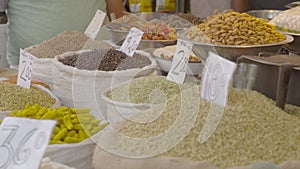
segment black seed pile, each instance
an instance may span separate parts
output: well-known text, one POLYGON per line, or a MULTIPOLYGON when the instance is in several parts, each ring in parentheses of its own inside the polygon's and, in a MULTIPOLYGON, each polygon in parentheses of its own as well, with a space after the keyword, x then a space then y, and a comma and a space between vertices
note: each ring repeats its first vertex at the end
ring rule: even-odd
POLYGON ((151 62, 147 57, 137 54, 136 54, 132 57, 130 57, 120 51, 113 49, 109 49, 111 50, 94 50, 87 52, 82 52, 82 53, 64 57, 65 58, 60 58, 59 61, 63 63, 65 65, 75 67, 79 69, 88 70, 114 71, 117 70, 124 70, 136 68, 142 68, 146 66, 151 64, 151 62))

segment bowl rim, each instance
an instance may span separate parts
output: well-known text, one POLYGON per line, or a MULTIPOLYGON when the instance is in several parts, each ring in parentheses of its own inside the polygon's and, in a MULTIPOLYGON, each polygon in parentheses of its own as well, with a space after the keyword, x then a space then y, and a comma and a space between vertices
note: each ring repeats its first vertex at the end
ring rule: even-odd
POLYGON ((300 33, 295 33, 283 31, 281 31, 283 34, 293 36, 300 36, 300 33))
POLYGON ((266 12, 271 13, 275 13, 279 12, 280 13, 284 11, 285 10, 281 10, 267 9, 263 9, 259 10, 248 10, 246 13, 250 14, 251 12, 251 14, 256 13, 266 12))
POLYGON ((123 33, 129 33, 129 30, 124 30, 112 29, 106 26, 110 23, 107 24, 102 27, 106 30, 114 32, 123 33))
POLYGON ((268 44, 254 45, 221 45, 209 43, 204 43, 191 40, 190 40, 184 36, 186 32, 179 34, 178 39, 179 39, 190 42, 194 45, 208 46, 212 47, 227 48, 242 48, 240 49, 247 48, 252 48, 269 47, 273 46, 282 45, 293 42, 294 39, 293 36, 285 34, 284 34, 286 38, 284 41, 268 44))

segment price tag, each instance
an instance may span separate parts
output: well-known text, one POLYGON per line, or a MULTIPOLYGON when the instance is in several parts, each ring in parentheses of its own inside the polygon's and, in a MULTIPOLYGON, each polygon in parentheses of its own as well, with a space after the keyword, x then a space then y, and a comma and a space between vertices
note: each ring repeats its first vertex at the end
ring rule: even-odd
POLYGON ((133 56, 141 40, 144 33, 144 32, 134 27, 130 29, 130 31, 126 37, 126 38, 120 49, 120 51, 124 53, 129 56, 133 56))
POLYGON ((106 14, 106 13, 100 10, 97 10, 95 15, 86 29, 84 33, 86 34, 84 35, 86 35, 93 40, 95 40, 96 37, 98 33, 99 32, 105 18, 106 14))
POLYGON ((192 43, 186 41, 180 40, 179 41, 178 39, 175 53, 172 63, 171 68, 167 76, 167 79, 174 82, 181 84, 184 82, 186 74, 187 66, 187 65, 189 61, 189 57, 191 53, 192 45, 193 47, 192 43))
POLYGON ((0 169, 8 169, 6 168, 21 169, 27 168, 34 169, 38 169, 42 158, 46 148, 48 144, 54 127, 57 121, 47 120, 36 120, 23 118, 7 117, 3 121, 0 127, 0 163, 0 169))
POLYGON ((22 87, 29 89, 31 84, 31 78, 32 72, 33 62, 35 58, 34 56, 28 53, 21 49, 20 48, 20 53, 19 66, 18 70, 17 85, 21 86, 22 87))
POLYGON ((227 103, 228 89, 230 82, 230 80, 237 66, 236 64, 221 57, 209 51, 209 55, 206 61, 204 72, 204 75, 202 80, 202 84, 201 97, 207 100, 224 107, 227 103))

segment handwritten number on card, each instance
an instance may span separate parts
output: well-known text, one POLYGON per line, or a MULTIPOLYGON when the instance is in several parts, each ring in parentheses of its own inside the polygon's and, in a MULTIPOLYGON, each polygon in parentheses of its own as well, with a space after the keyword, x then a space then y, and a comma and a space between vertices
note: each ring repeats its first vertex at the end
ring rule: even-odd
POLYGON ((39 168, 39 163, 42 158, 52 133, 53 128, 57 122, 49 120, 36 120, 23 118, 11 117, 6 117, 3 121, 0 127, 0 163, 0 169, 13 168, 17 169, 26 167, 27 168, 35 169, 39 168))
POLYGON ((15 151, 13 147, 11 141, 15 136, 18 131, 19 127, 14 125, 7 125, 2 127, 5 130, 9 130, 11 131, 8 137, 7 138, 0 147, 0 154, 3 154, 3 150, 7 152, 7 158, 5 163, 0 166, 1 169, 4 168, 5 168, 13 161, 15 165, 20 165, 24 163, 29 159, 31 152, 31 151, 29 148, 25 149, 23 149, 26 143, 32 136, 37 130, 36 128, 32 129, 29 133, 26 134, 18 145, 15 151))
POLYGON ((29 63, 25 60, 23 60, 21 64, 22 64, 21 69, 22 67, 20 78, 24 80, 24 81, 31 80, 31 75, 32 69, 29 67, 32 66, 32 62, 29 63))

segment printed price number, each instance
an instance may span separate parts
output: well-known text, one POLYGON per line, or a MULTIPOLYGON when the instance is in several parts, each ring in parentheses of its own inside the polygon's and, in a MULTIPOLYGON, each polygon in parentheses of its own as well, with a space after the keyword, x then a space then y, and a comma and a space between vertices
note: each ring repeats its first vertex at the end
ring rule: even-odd
POLYGON ((167 77, 167 79, 181 84, 183 83, 185 78, 189 60, 189 57, 191 53, 192 47, 193 45, 189 42, 181 40, 178 40, 177 43, 175 55, 174 55, 172 63, 171 68, 167 77))
POLYGON ((209 52, 209 57, 207 58, 204 73, 202 80, 202 84, 201 97, 221 106, 225 106, 227 102, 228 90, 231 78, 237 66, 236 64, 221 57, 211 52, 209 52))
POLYGON ((21 168, 25 166, 29 166, 34 169, 39 167, 37 160, 42 158, 44 152, 50 138, 51 133, 54 126, 56 122, 47 120, 48 121, 41 121, 29 119, 14 118, 8 117, 10 118, 5 118, 0 128, 0 134, 2 138, 0 140, 0 159, 1 157, 0 165, 0 169, 13 168, 21 168), (40 129, 39 126, 42 122, 42 128, 44 129, 40 129), (28 125, 24 125, 25 122, 28 125))
POLYGON ((28 53, 21 49, 20 50, 20 56, 18 74, 17 85, 21 86, 25 88, 29 89, 31 84, 32 75, 33 61, 35 58, 34 56, 28 53))
POLYGON ((134 55, 135 51, 137 48, 141 40, 144 33, 140 30, 134 27, 130 29, 130 31, 126 37, 126 38, 123 43, 120 49, 120 51, 126 54, 127 55, 132 57, 134 55))
MULTIPOLYGON (((208 75, 209 80, 205 83, 205 87, 207 90, 207 94, 209 102, 210 101, 215 101, 220 93, 219 91, 225 87, 225 82, 224 75, 225 75, 220 64, 218 63, 216 64, 211 66, 209 72, 210 72, 208 75)), ((224 97, 223 95, 222 97, 224 97)))
POLYGON ((201 131, 198 140, 200 143, 204 143, 210 138, 217 128, 222 118, 225 105, 227 104, 228 90, 231 78, 235 69, 237 65, 236 64, 225 59, 209 51, 209 55, 206 61, 203 78, 202 77, 202 82, 201 97, 211 102, 212 103, 207 118, 201 131))

